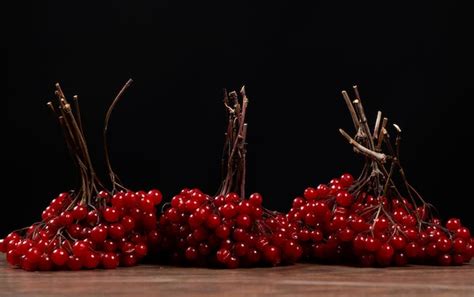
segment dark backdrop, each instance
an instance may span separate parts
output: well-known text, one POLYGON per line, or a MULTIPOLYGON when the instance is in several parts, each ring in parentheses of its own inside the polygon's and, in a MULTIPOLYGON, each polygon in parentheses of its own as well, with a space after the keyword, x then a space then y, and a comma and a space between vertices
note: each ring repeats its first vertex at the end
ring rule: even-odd
POLYGON ((113 164, 127 185, 135 189, 159 187, 168 199, 183 187, 198 187, 213 194, 220 182, 219 164, 226 117, 221 102, 221 88, 236 89, 245 83, 250 100, 249 119, 248 191, 262 192, 266 207, 287 210, 291 200, 308 186, 324 182, 346 171, 356 174, 361 167, 361 161, 338 134, 337 129, 343 127, 351 131, 351 122, 340 94, 341 90, 356 84, 360 86, 369 116, 373 118, 378 108, 404 129, 402 157, 409 177, 423 195, 437 206, 443 217, 458 216, 469 226, 473 226, 472 210, 467 206, 472 197, 470 188, 473 176, 467 164, 472 163, 470 91, 473 81, 467 77, 473 66, 472 49, 469 45, 472 32, 462 14, 464 9, 453 1, 438 4, 418 1, 370 4, 359 1, 309 1, 305 4, 297 4, 292 1, 243 1, 211 3, 194 0, 186 5, 178 1, 97 1, 92 6, 80 1, 36 1, 8 13, 15 18, 7 25, 8 37, 5 43, 7 62, 7 105, 6 122, 2 127, 2 168, 4 173, 0 222, 0 235, 38 220, 42 209, 58 193, 75 187, 77 178, 62 140, 60 130, 44 104, 52 98, 55 82, 59 81, 68 95, 79 94, 91 152, 100 172, 104 172, 101 136, 104 111, 121 86, 130 76, 136 81, 112 116, 110 139, 113 164))

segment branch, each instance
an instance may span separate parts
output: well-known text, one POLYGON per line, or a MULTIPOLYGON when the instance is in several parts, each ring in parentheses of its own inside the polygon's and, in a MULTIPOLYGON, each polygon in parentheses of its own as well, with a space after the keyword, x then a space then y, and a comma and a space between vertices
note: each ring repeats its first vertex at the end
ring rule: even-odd
POLYGON ((343 129, 339 129, 339 131, 342 135, 344 137, 348 140, 348 142, 356 148, 363 154, 367 156, 377 160, 383 163, 386 161, 387 157, 385 154, 376 152, 369 149, 359 143, 346 133, 343 129))

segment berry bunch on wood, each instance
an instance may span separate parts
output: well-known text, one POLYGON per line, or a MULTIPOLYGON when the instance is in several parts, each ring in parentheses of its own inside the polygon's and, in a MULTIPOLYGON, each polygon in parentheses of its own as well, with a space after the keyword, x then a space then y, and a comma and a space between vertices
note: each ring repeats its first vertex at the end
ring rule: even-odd
POLYGON ((112 189, 108 190, 98 177, 92 163, 82 126, 78 99, 75 95, 71 104, 57 83, 55 93, 59 104, 55 107, 51 101, 47 103, 57 118, 63 131, 67 146, 81 176, 79 189, 59 194, 42 213, 42 220, 27 227, 13 232, 0 242, 0 250, 7 254, 7 262, 28 271, 73 270, 101 268, 112 269, 118 266, 134 266, 147 254, 149 249, 156 249, 159 237, 156 226, 157 222, 155 206, 161 202, 162 196, 158 190, 132 192, 123 186, 111 167, 106 140, 108 123, 113 109, 124 91, 131 84, 130 79, 118 94, 107 112, 103 136, 107 166, 112 184, 112 189))
POLYGON ((265 209, 262 205, 262 196, 258 193, 253 193, 247 198, 245 194, 246 162, 246 140, 247 130, 246 115, 248 100, 243 87, 240 92, 241 100, 236 92, 224 93, 224 102, 228 117, 228 121, 222 163, 224 177, 217 195, 208 195, 197 189, 184 189, 177 195, 172 198, 171 202, 164 210, 159 222, 159 228, 162 233, 161 247, 162 257, 176 264, 221 267, 229 268, 248 267, 267 265, 273 266, 283 264, 292 263, 298 260, 302 254, 302 248, 292 236, 294 232, 287 228, 288 223, 286 217, 282 214, 265 209))
POLYGON ((355 179, 347 173, 315 188, 310 187, 305 190, 303 196, 294 199, 292 207, 287 216, 288 220, 298 229, 298 238, 304 249, 306 258, 314 261, 328 263, 345 263, 366 266, 401 266, 410 263, 448 265, 461 265, 469 261, 473 256, 473 240, 469 229, 456 218, 449 219, 444 225, 435 215, 433 206, 424 200, 407 179, 400 157, 401 130, 398 125, 393 124, 395 139, 389 135, 388 118, 382 118, 382 114, 379 110, 373 129, 369 126, 358 90, 355 85, 354 90, 356 99, 352 101, 344 90, 342 94, 350 113, 356 132, 354 138, 340 128, 340 132, 352 146, 354 151, 365 157, 365 164, 359 177, 355 179))

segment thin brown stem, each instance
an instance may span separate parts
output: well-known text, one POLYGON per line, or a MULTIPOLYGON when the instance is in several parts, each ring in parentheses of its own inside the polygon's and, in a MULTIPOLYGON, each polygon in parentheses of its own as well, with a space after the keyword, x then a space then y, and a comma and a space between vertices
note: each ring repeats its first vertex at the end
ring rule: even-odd
POLYGON ((112 185, 112 193, 115 193, 117 185, 123 189, 126 189, 119 183, 117 183, 118 178, 113 169, 111 165, 109 150, 109 147, 107 139, 108 126, 112 112, 125 91, 130 86, 133 81, 132 79, 129 79, 118 93, 109 107, 107 111, 104 124, 103 135, 103 141, 105 158, 107 167, 112 185))
POLYGON ((358 131, 359 129, 359 120, 355 110, 352 104, 352 102, 348 95, 346 91, 342 91, 342 95, 345 101, 350 113, 355 129, 355 131, 358 131))
POLYGON ((384 162, 386 161, 387 157, 385 154, 376 152, 367 148, 359 143, 346 133, 343 129, 339 129, 339 131, 348 141, 348 142, 356 148, 363 154, 369 157, 379 161, 383 163, 384 162))

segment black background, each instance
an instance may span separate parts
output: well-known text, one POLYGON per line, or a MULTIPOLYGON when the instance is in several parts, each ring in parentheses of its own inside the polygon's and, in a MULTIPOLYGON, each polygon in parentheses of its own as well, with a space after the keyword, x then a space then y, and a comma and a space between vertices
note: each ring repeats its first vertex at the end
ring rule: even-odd
POLYGON ((463 13, 465 9, 453 1, 442 3, 411 1, 407 4, 398 1, 373 3, 362 1, 307 1, 303 4, 292 1, 243 1, 210 3, 206 1, 139 1, 96 1, 89 6, 82 1, 37 1, 6 13, 15 17, 7 26, 8 38, 4 44, 7 54, 7 121, 2 127, 2 168, 4 172, 0 213, 0 235, 38 220, 42 210, 55 195, 76 186, 77 175, 65 149, 60 129, 44 104, 52 98, 55 82, 60 81, 67 95, 79 94, 89 143, 98 171, 104 172, 101 133, 104 111, 124 82, 131 76, 135 82, 112 115, 110 139, 114 166, 129 187, 135 189, 160 188, 168 200, 183 187, 198 187, 213 194, 220 183, 219 165, 225 125, 225 114, 221 101, 222 88, 236 89, 245 83, 250 100, 249 115, 248 191, 261 191, 266 207, 282 210, 288 209, 292 199, 310 185, 315 186, 347 171, 357 174, 362 164, 336 130, 341 127, 352 132, 351 122, 340 94, 341 90, 358 83, 370 118, 380 109, 404 130, 402 158, 411 181, 427 199, 437 205, 442 217, 458 216, 471 228, 474 222, 469 204, 472 198, 472 173, 468 164, 472 163, 470 91, 474 83, 468 77, 473 65, 471 39, 473 34, 463 13))

